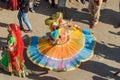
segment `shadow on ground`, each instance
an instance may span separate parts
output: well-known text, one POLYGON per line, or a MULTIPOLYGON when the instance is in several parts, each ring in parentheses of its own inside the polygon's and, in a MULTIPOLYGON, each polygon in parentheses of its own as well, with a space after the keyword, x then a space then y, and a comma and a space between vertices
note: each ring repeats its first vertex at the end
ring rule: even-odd
MULTIPOLYGON (((115 68, 108 65, 100 62, 98 61, 99 62, 93 61, 88 61, 84 63, 82 63, 82 64, 79 68, 93 73, 97 75, 99 75, 97 76, 93 76, 93 80, 106 80, 107 79, 102 78, 104 79, 100 78, 103 77, 108 78, 109 77, 110 78, 114 78, 116 80, 120 80, 120 77, 118 76, 113 76, 114 73, 120 69, 116 68, 115 68), (97 77, 100 76, 101 76, 101 77, 97 77)), ((118 56, 120 56, 119 52, 120 54, 120 46, 119 46, 109 43, 107 45, 103 43, 98 43, 97 41, 96 46, 94 52, 94 53, 96 56, 100 56, 106 59, 112 60, 120 63, 120 57, 118 56), (111 47, 108 46, 113 46, 111 47)))
POLYGON ((110 31, 108 32, 115 35, 119 35, 118 36, 120 35, 120 31, 116 32, 110 31))
POLYGON ((109 43, 107 43, 107 46, 104 42, 100 43, 97 42, 96 45, 94 52, 96 56, 97 55, 100 56, 106 59, 112 60, 120 63, 120 56, 119 58, 120 54, 120 46, 118 45, 113 44, 109 43), (113 57, 113 55, 114 55, 114 56, 113 57))
POLYGON ((81 64, 80 69, 88 71, 97 75, 98 75, 98 76, 93 76, 93 80, 109 80, 105 78, 114 78, 116 80, 120 80, 120 76, 113 76, 114 73, 120 69, 116 68, 115 68, 103 63, 94 61, 88 61, 84 63, 82 63, 82 66, 81 64), (97 77, 99 76, 100 76, 101 77, 97 77))
POLYGON ((8 24, 0 22, 0 27, 6 28, 8 25, 8 24))
POLYGON ((102 11, 101 9, 101 13, 100 20, 103 24, 104 23, 108 24, 113 25, 114 28, 119 28, 118 24, 120 24, 120 12, 115 11, 111 9, 103 9, 102 11))

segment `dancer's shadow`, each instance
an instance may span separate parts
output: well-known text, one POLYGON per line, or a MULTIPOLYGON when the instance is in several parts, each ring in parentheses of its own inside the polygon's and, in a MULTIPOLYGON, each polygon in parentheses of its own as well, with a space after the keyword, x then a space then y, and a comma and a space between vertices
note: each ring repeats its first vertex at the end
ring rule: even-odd
POLYGON ((8 25, 8 24, 0 22, 0 27, 6 28, 8 25))
POLYGON ((99 43, 98 41, 96 44, 96 46, 94 51, 95 55, 96 55, 100 56, 106 59, 113 60, 117 62, 120 62, 120 56, 119 58, 120 54, 120 45, 119 44, 117 45, 109 43, 105 44, 104 42, 99 43))
MULTIPOLYGON (((115 80, 120 80, 120 77, 119 76, 114 76, 113 74, 115 73, 116 71, 120 70, 118 68, 115 68, 103 63, 100 62, 96 62, 96 61, 87 61, 88 62, 82 63, 82 65, 80 66, 80 69, 85 70, 95 74, 102 77, 100 79, 96 77, 93 77, 94 78, 94 80, 106 80, 106 78, 109 78, 110 79, 110 78, 114 78, 115 80), (103 79, 102 79, 103 78, 103 79), (104 78, 105 78, 105 79, 104 78)), ((107 80, 108 80, 108 79, 107 80)))
MULTIPOLYGON (((80 69, 82 69, 93 73, 102 77, 107 77, 114 78, 116 80, 120 80, 120 77, 118 76, 114 77, 113 74, 120 69, 116 68, 115 68, 108 65, 104 63, 93 61, 87 61, 89 62, 82 63, 82 66, 81 64, 80 69)), ((96 46, 94 52, 94 53, 96 56, 97 57, 103 59, 105 58, 106 59, 118 62, 119 64, 120 60, 120 56, 119 58, 120 54, 120 46, 118 45, 107 43, 109 44, 104 44, 104 42, 102 43, 96 42, 96 46), (110 47, 111 46, 113 47, 110 47)))

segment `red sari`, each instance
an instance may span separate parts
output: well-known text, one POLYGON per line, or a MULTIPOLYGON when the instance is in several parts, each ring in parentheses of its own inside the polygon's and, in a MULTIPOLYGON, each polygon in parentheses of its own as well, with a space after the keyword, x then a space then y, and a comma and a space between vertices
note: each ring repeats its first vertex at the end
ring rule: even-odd
POLYGON ((18 10, 18 0, 9 0, 8 3, 8 9, 13 10, 18 10))

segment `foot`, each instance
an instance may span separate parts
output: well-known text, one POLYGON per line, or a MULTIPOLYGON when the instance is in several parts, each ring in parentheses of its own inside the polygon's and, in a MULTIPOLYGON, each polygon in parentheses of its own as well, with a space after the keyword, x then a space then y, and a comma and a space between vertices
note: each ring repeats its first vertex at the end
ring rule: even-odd
POLYGON ((4 9, 0 7, 0 11, 2 11, 4 9))
POLYGON ((20 27, 20 30, 24 31, 24 28, 22 27, 20 27))
POLYGON ((93 24, 89 27, 92 28, 96 27, 96 24, 93 24))
POLYGON ((91 25, 90 28, 92 28, 96 27, 96 26, 98 22, 96 22, 92 20, 90 21, 91 25))
POLYGON ((32 30, 26 30, 23 32, 27 33, 32 32, 32 30))

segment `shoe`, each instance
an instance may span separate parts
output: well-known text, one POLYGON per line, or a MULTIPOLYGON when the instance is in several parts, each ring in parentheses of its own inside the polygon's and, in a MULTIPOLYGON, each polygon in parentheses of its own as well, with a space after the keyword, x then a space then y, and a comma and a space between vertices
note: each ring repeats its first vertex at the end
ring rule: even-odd
POLYGON ((91 25, 90 28, 92 28, 96 27, 96 26, 98 22, 94 22, 93 20, 90 21, 91 25))
POLYGON ((96 24, 91 24, 93 25, 89 27, 92 28, 96 27, 96 24))
POLYGON ((35 7, 39 7, 39 4, 35 3, 34 5, 35 7))
POLYGON ((24 31, 24 28, 22 27, 20 27, 20 30, 24 31))
POLYGON ((28 9, 31 11, 29 12, 35 13, 35 12, 32 8, 28 9))
POLYGON ((23 32, 27 33, 32 32, 32 30, 26 30, 23 32))

